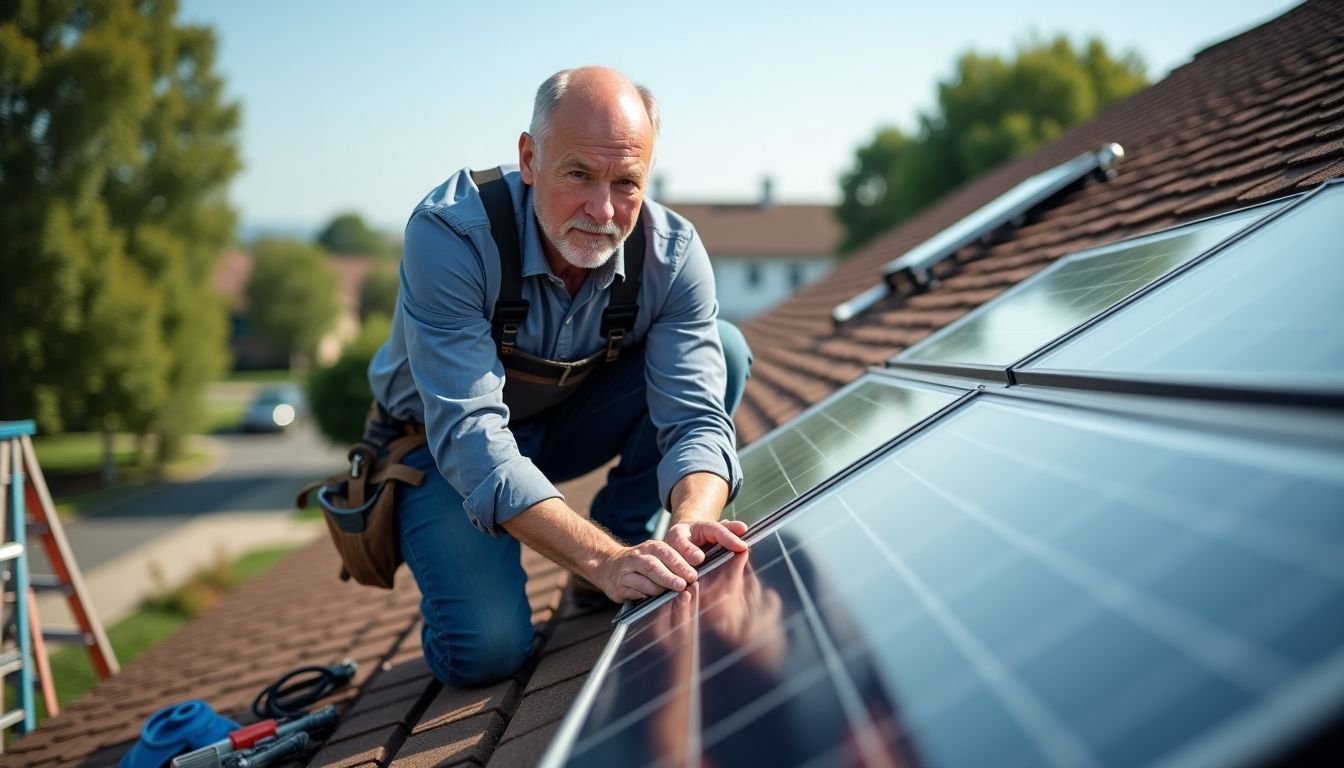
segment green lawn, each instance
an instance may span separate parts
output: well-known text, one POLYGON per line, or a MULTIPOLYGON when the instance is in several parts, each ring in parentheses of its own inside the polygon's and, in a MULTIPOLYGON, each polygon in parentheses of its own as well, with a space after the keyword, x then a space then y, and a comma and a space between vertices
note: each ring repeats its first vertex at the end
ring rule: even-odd
MULTIPOLYGON (((97 472, 101 467, 103 455, 103 439, 100 433, 70 433, 33 437, 34 449, 43 472, 48 475, 75 472, 97 472)), ((137 450, 135 436, 128 434, 116 434, 113 439, 113 452, 118 468, 137 467, 150 457, 137 450)))
POLYGON ((208 403, 200 431, 205 434, 217 434, 235 432, 240 429, 247 407, 245 402, 223 401, 208 403))

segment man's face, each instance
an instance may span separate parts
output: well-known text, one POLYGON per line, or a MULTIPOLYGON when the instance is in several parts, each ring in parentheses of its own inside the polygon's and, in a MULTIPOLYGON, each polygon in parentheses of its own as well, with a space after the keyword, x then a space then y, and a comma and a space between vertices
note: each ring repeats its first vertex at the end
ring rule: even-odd
POLYGON ((636 96, 633 105, 621 96, 596 108, 568 96, 556 109, 540 148, 528 133, 520 137, 520 161, 524 181, 533 187, 534 208, 548 256, 578 268, 594 269, 606 263, 632 231, 643 200, 652 158, 653 138, 644 108, 636 96))

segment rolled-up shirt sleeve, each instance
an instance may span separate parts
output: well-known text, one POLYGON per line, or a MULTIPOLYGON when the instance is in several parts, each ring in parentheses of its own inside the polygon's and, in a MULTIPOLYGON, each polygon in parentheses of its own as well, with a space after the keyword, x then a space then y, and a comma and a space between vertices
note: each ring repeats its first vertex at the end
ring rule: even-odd
POLYGON ((428 444, 442 475, 464 499, 463 508, 475 527, 495 537, 500 525, 538 502, 563 496, 529 459, 521 455, 508 425, 509 412, 503 401, 504 370, 497 357, 486 310, 488 295, 485 266, 478 249, 430 212, 417 213, 407 225, 401 268, 400 306, 410 369, 423 404, 428 444))
POLYGON ((725 409, 726 369, 717 326, 717 305, 714 280, 709 258, 697 234, 693 232, 678 237, 674 245, 685 250, 675 262, 681 265, 672 280, 666 302, 650 326, 646 340, 646 378, 650 416, 657 431, 657 444, 663 456, 658 468, 659 495, 665 508, 671 510, 671 490, 680 479, 695 472, 711 472, 727 481, 731 500, 741 486, 741 471, 736 452, 734 424, 725 409))

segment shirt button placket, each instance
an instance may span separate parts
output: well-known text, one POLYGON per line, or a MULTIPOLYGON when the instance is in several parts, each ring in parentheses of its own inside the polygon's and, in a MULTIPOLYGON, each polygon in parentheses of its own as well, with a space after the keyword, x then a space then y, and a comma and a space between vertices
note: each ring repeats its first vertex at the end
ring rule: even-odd
POLYGON ((557 351, 560 358, 565 359, 569 357, 572 344, 573 333, 572 316, 565 317, 557 351))

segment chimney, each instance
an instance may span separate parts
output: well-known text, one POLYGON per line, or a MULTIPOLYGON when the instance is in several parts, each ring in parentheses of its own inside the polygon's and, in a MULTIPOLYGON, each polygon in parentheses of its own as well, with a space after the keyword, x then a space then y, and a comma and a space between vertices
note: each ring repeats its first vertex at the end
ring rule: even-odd
POLYGON ((773 180, 769 175, 763 178, 761 198, 758 206, 766 210, 774 205, 773 195, 773 180))

